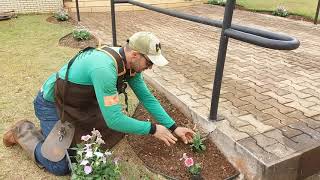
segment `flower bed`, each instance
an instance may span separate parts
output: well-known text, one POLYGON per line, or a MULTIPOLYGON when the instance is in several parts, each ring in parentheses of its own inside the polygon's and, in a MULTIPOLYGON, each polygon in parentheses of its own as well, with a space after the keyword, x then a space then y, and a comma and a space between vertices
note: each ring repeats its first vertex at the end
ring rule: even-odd
MULTIPOLYGON (((227 160, 224 156, 210 140, 204 139, 202 143, 205 145, 205 149, 200 152, 195 151, 195 148, 192 148, 191 145, 186 145, 180 141, 169 147, 165 146, 164 143, 151 136, 146 136, 128 135, 127 140, 139 157, 151 170, 169 177, 173 179, 191 179, 193 174, 198 174, 196 173, 191 173, 199 170, 203 179, 211 180, 226 179, 237 176, 238 172, 227 160), (196 164, 202 169, 198 170, 196 164), (186 158, 192 158, 192 164, 190 159, 186 158)), ((188 119, 164 97, 159 92, 154 92, 154 93, 168 113, 171 115, 178 125, 182 125, 191 128, 195 127, 192 120, 188 119)), ((140 105, 139 105, 136 110, 134 117, 138 119, 149 119, 154 121, 148 112, 140 105)))

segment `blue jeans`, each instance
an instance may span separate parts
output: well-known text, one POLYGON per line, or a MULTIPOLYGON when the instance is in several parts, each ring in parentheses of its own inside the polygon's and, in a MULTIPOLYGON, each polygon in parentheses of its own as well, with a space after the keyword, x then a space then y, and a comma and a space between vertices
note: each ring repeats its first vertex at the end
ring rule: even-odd
MULTIPOLYGON (((41 92, 40 91, 34 101, 34 108, 36 117, 40 120, 40 126, 42 130, 42 132, 45 137, 46 138, 58 120, 59 120, 56 107, 55 108, 55 103, 48 101, 43 98, 43 93, 41 92)), ((69 170, 68 163, 65 156, 61 161, 57 162, 54 162, 50 161, 44 157, 42 155, 41 151, 41 147, 43 142, 41 142, 37 144, 35 151, 35 155, 36 161, 40 164, 45 167, 46 170, 54 174, 55 175, 65 175, 69 173, 70 172, 69 170)))

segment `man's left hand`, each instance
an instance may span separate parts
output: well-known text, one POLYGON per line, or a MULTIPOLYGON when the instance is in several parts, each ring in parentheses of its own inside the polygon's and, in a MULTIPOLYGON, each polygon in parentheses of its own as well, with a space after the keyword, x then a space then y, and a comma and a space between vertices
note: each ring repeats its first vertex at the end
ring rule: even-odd
POLYGON ((194 136, 195 132, 188 128, 182 127, 177 127, 174 131, 174 132, 177 136, 181 138, 182 141, 186 144, 191 143, 193 139, 193 134, 194 136))

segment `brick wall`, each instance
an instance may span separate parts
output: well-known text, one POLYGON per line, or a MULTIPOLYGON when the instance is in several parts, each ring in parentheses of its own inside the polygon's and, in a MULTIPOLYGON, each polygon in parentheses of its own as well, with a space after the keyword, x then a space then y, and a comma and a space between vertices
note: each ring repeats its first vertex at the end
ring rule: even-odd
POLYGON ((0 0, 0 13, 3 12, 14 10, 17 13, 41 13, 54 12, 62 8, 63 8, 63 0, 0 0))

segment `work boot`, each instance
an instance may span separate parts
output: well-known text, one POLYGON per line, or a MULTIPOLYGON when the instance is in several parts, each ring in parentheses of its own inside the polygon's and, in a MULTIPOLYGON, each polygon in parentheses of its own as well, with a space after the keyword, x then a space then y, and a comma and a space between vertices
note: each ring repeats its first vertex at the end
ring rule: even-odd
POLYGON ((3 138, 3 142, 6 147, 8 147, 12 146, 16 144, 19 144, 22 148, 24 150, 27 152, 28 156, 32 158, 32 160, 36 162, 35 159, 34 153, 36 146, 39 142, 44 140, 44 137, 41 132, 38 131, 33 123, 27 120, 20 120, 14 125, 4 134, 3 138))

